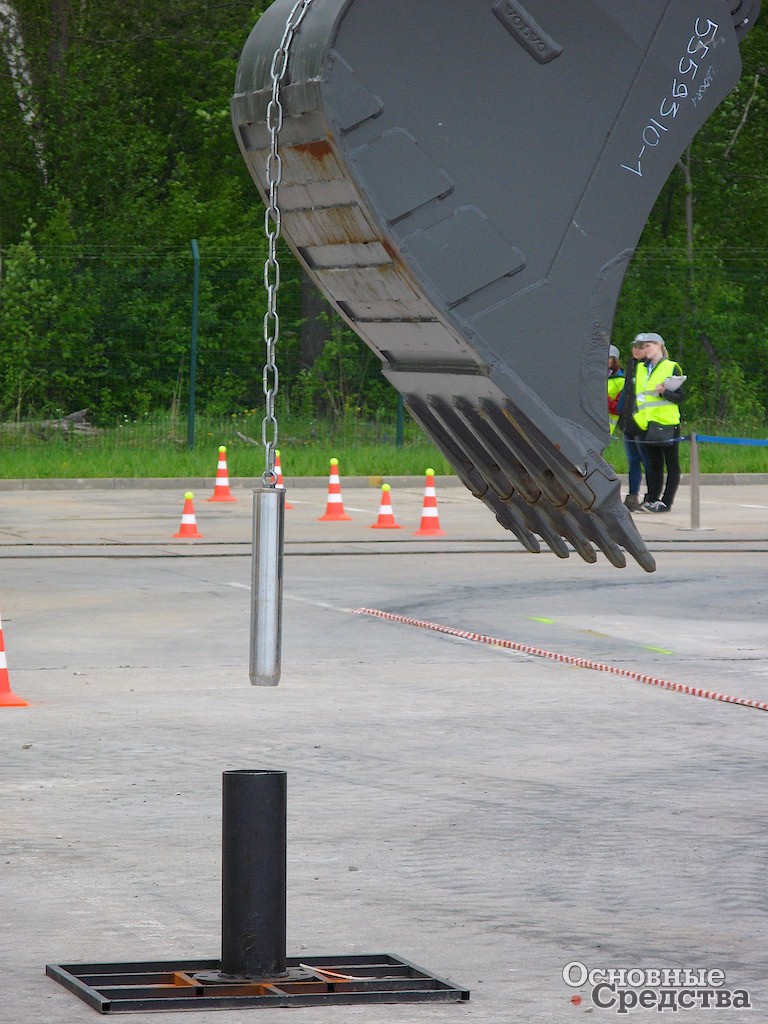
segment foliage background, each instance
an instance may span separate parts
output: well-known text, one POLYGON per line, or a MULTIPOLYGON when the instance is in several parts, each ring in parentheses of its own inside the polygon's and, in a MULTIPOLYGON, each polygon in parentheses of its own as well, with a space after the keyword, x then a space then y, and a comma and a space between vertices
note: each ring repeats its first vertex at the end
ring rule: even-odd
MULTIPOLYGON (((262 404, 263 210, 235 144, 229 121, 229 104, 239 52, 267 0, 134 0, 15 0, 16 19, 0 18, 0 126, 0 419, 17 419, 89 408, 94 422, 106 425, 186 404, 189 367, 192 268, 191 239, 197 239, 201 257, 198 408, 212 415, 240 412, 262 404)), ((664 188, 630 267, 616 315, 614 341, 625 350, 636 330, 659 330, 696 385, 687 404, 688 419, 734 419, 760 430, 768 413, 768 345, 763 327, 768 296, 768 16, 764 15, 742 45, 744 71, 740 85, 711 118, 664 188)), ((394 413, 396 394, 379 374, 377 359, 332 314, 285 249, 281 254, 281 402, 296 416, 394 413)))

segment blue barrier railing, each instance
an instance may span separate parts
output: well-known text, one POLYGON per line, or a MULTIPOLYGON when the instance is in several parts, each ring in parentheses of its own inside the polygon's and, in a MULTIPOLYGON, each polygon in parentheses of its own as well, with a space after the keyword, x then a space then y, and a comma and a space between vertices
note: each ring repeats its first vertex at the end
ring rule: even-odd
POLYGON ((749 446, 768 446, 768 439, 757 439, 737 438, 695 434, 697 441, 700 442, 749 446))

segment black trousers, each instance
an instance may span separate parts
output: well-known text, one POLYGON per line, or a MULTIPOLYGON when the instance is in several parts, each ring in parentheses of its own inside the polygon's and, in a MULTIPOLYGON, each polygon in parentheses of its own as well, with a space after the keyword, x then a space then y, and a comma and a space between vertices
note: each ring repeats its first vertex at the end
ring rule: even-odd
POLYGON ((672 507, 679 485, 681 475, 679 457, 679 440, 669 445, 645 444, 644 446, 648 461, 646 476, 647 488, 647 500, 652 501, 662 500, 668 508, 672 507), (666 485, 664 479, 665 469, 666 467, 666 485))

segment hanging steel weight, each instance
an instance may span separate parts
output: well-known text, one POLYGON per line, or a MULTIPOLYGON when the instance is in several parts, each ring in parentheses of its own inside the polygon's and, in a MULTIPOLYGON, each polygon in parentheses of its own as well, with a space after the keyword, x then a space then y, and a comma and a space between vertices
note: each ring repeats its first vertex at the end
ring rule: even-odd
POLYGON ((270 71, 272 95, 267 110, 267 125, 270 137, 270 148, 266 163, 268 198, 265 213, 265 231, 268 243, 268 252, 264 268, 264 283, 267 296, 267 307, 263 324, 266 359, 263 371, 263 387, 265 399, 265 414, 262 424, 262 440, 265 452, 265 468, 260 486, 254 488, 251 601, 250 662, 249 674, 252 685, 273 687, 279 683, 281 667, 282 603, 285 491, 276 487, 275 453, 278 437, 278 425, 275 413, 275 400, 280 382, 275 358, 279 332, 277 298, 280 282, 280 269, 276 245, 281 232, 281 217, 278 196, 282 170, 278 146, 283 114, 280 98, 280 89, 287 72, 291 43, 307 9, 314 0, 297 0, 288 17, 282 39, 273 57, 270 71))
POLYGON ((272 486, 254 488, 253 523, 253 546, 251 596, 251 617, 250 682, 257 686, 274 686, 279 683, 281 667, 282 593, 285 491, 272 486))

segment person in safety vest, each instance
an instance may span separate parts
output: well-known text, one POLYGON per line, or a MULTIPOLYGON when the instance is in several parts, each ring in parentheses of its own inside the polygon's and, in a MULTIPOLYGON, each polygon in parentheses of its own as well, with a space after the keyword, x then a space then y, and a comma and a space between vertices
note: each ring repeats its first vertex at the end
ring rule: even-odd
POLYGON ((618 428, 623 432, 623 440, 628 469, 628 492, 624 500, 625 506, 632 512, 642 511, 642 503, 640 499, 640 491, 644 472, 647 479, 648 471, 646 449, 641 440, 642 434, 634 419, 635 407, 635 385, 637 366, 643 362, 645 353, 644 345, 633 343, 631 356, 626 365, 625 376, 626 383, 618 399, 618 428))
POLYGON ((643 350, 643 360, 636 365, 634 423, 640 432, 647 459, 647 494, 642 506, 643 510, 656 513, 666 512, 671 508, 680 482, 679 444, 680 432, 680 404, 684 398, 682 386, 685 380, 679 364, 667 357, 663 338, 658 333, 643 333, 636 336, 632 347, 643 350), (666 464, 666 485, 663 479, 666 464))
POLYGON ((619 348, 611 344, 609 348, 607 389, 608 397, 609 427, 611 436, 614 432, 619 418, 618 402, 625 385, 625 374, 621 368, 619 348))

